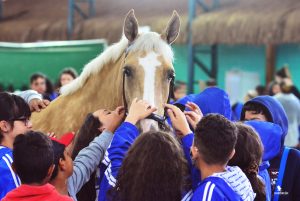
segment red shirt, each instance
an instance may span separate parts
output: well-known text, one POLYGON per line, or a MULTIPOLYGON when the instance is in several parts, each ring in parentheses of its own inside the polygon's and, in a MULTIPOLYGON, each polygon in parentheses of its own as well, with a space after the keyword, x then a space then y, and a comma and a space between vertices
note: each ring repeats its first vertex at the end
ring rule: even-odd
POLYGON ((42 186, 34 186, 26 185, 24 184, 13 190, 6 195, 2 200, 3 201, 54 201, 73 201, 73 199, 67 196, 60 195, 56 190, 55 187, 50 184, 46 184, 42 186))

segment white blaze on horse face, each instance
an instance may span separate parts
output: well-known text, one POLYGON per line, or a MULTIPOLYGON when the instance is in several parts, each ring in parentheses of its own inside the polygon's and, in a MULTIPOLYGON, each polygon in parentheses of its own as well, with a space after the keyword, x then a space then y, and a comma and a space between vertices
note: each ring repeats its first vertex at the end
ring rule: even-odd
POLYGON ((155 103, 155 78, 156 70, 161 64, 161 63, 158 59, 158 54, 157 54, 154 52, 150 52, 143 58, 139 58, 139 64, 143 67, 144 73, 144 85, 143 100, 145 100, 149 102, 149 104, 154 105, 155 103))
MULTIPOLYGON (((139 64, 143 67, 144 73, 144 85, 143 100, 147 100, 150 105, 155 106, 155 80, 156 70, 161 64, 162 63, 158 60, 158 56, 159 55, 154 52, 149 52, 145 57, 141 58, 139 58, 139 64)), ((140 123, 144 132, 146 132, 150 130, 151 126, 152 126, 157 129, 158 129, 158 125, 152 120, 145 120, 140 123)))

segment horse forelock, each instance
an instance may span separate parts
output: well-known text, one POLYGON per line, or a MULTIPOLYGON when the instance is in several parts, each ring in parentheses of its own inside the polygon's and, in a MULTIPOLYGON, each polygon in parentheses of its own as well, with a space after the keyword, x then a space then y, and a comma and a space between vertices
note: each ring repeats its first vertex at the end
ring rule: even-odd
MULTIPOLYGON (((82 73, 78 77, 70 83, 62 87, 60 91, 63 96, 72 94, 84 86, 85 83, 89 76, 93 74, 97 73, 102 69, 104 65, 108 64, 110 62, 114 62, 118 60, 126 50, 128 47, 128 41, 124 35, 119 42, 114 44, 109 47, 102 53, 97 57, 84 66, 82 73)), ((161 37, 158 33, 152 32, 145 33, 141 33, 137 39, 133 43, 130 47, 129 51, 135 52, 142 51, 146 52, 153 51, 157 53, 162 55, 166 60, 172 63, 174 55, 171 46, 166 43, 161 37)))
POLYGON ((164 58, 165 59, 170 62, 173 62, 174 58, 173 52, 171 46, 166 43, 161 37, 161 35, 155 32, 147 32, 139 35, 139 37, 133 43, 130 48, 130 51, 136 52, 141 51, 148 52, 153 51, 157 53, 157 54, 161 54, 164 58))

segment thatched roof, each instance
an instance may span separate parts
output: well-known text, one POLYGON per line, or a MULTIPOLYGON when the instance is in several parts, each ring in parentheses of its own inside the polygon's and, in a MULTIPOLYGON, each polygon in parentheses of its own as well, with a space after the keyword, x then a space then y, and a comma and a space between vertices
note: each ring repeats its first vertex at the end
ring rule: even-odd
MULTIPOLYGON (((300 42, 300 0, 220 0, 221 5, 218 9, 198 15, 193 24, 193 44, 213 44, 217 43, 228 44, 267 44, 296 43, 300 42)), ((119 41, 122 31, 123 21, 126 14, 131 8, 134 8, 140 25, 149 25, 153 31, 159 32, 163 30, 174 9, 180 14, 182 23, 180 36, 175 43, 186 43, 187 35, 187 28, 188 0, 96 0, 96 16, 88 20, 76 19, 76 25, 73 39, 86 39, 105 38, 109 43, 119 41)), ((4 3, 4 20, 0 22, 0 41, 30 42, 41 40, 67 40, 67 24, 68 0, 6 0, 4 3)))
POLYGON ((294 43, 300 43, 300 0, 245 0, 234 3, 230 3, 212 12, 209 12, 198 16, 193 23, 193 40, 194 44, 214 44, 218 43, 227 44, 271 44, 294 43))
MULTIPOLYGON (((115 42, 120 39, 122 32, 123 21, 126 14, 133 7, 140 25, 150 25, 152 30, 161 32, 166 25, 168 20, 171 16, 174 9, 177 10, 180 15, 185 16, 187 13, 188 2, 184 0, 102 0, 96 0, 96 16, 88 20, 84 20, 77 17, 77 22, 74 31, 74 37, 71 39, 87 39, 104 38, 111 42, 115 42)), ((30 42, 40 40, 67 40, 67 24, 68 0, 6 0, 4 3, 4 20, 0 22, 0 41, 30 42)), ((184 36, 177 41, 184 42, 184 36)), ((182 22, 186 21, 184 16, 182 22)), ((185 31, 184 25, 182 31, 185 31)))

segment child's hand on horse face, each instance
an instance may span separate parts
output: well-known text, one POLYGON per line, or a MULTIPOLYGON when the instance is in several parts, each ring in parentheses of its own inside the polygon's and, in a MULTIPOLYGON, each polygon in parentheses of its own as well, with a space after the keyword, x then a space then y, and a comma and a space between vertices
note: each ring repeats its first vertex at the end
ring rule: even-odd
POLYGON ((125 115, 125 111, 123 106, 119 106, 113 111, 102 109, 98 110, 92 114, 100 120, 100 126, 99 130, 102 132, 104 131, 102 130, 107 130, 111 132, 112 133, 117 129, 124 119, 125 115))
POLYGON ((186 105, 186 107, 190 109, 190 111, 185 111, 184 114, 185 114, 187 119, 189 123, 193 128, 195 131, 196 126, 201 119, 202 119, 203 115, 203 114, 200 108, 195 103, 189 102, 186 105))
POLYGON ((127 118, 126 117, 125 121, 130 123, 135 124, 139 121, 146 118, 147 117, 152 113, 156 111, 158 109, 155 107, 151 106, 148 102, 143 100, 138 100, 136 97, 132 102, 127 118))
POLYGON ((165 104, 165 106, 168 110, 167 111, 172 123, 173 127, 181 133, 182 134, 180 135, 177 136, 182 137, 184 136, 191 133, 192 132, 189 127, 189 125, 186 118, 185 114, 177 107, 173 105, 169 104, 165 104))

